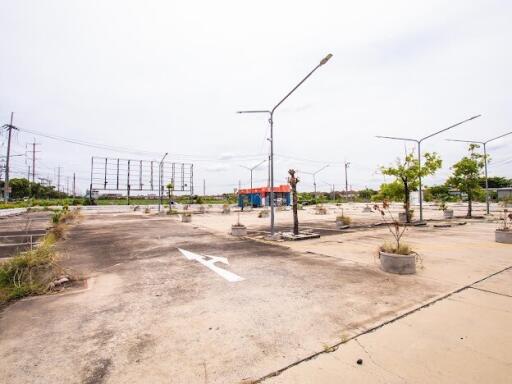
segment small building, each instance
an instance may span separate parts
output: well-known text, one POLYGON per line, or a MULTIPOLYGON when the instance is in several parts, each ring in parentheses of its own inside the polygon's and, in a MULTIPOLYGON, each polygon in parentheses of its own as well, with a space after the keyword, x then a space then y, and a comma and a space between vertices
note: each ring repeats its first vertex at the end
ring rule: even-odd
POLYGON ((505 187, 503 188, 496 188, 497 196, 498 201, 499 201, 512 198, 512 187, 505 187))
MULTIPOLYGON (((262 187, 258 188, 240 189, 238 196, 238 207, 247 206, 259 207, 266 206, 270 206, 270 188, 266 187, 262 187)), ((275 206, 289 206, 291 202, 291 187, 286 184, 278 186, 275 186, 273 190, 274 192, 274 198, 275 206)))

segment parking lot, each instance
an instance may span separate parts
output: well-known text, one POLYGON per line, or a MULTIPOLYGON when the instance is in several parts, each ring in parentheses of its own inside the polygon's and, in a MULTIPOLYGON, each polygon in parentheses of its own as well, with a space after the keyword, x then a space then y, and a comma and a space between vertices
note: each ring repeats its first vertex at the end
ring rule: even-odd
MULTIPOLYGON (((0 381, 12 383, 123 383, 127 382, 178 383, 234 383, 264 380, 283 382, 314 382, 314 374, 309 381, 300 381, 319 368, 308 366, 314 361, 321 365, 325 356, 339 353, 361 335, 378 335, 386 329, 402 332, 401 321, 425 312, 417 310, 435 302, 431 308, 480 281, 485 282, 493 276, 500 276, 502 284, 509 284, 512 252, 509 245, 495 243, 493 236, 495 224, 484 219, 455 221, 450 228, 411 227, 405 238, 421 256, 422 262, 416 275, 402 276, 385 273, 379 269, 376 248, 390 236, 386 227, 371 227, 378 219, 368 214, 368 221, 359 213, 360 205, 347 209, 361 227, 356 230, 337 231, 331 222, 340 209, 333 207, 329 215, 319 217, 308 211, 304 226, 327 229, 320 239, 297 242, 268 242, 259 236, 268 219, 257 219, 257 212, 243 212, 239 218, 255 229, 253 238, 235 238, 228 235, 229 226, 238 220, 238 214, 224 215, 214 212, 194 216, 191 224, 180 223, 179 216, 161 216, 139 212, 84 212, 79 223, 73 225, 59 246, 61 263, 84 276, 84 285, 59 294, 25 299, 10 306, 0 314, 0 381)), ((372 376, 350 368, 350 382, 363 382, 372 376)), ((512 374, 510 357, 506 355, 496 367, 512 374)), ((289 225, 290 212, 277 212, 278 225, 289 225)), ((488 344, 472 345, 480 354, 493 355, 488 344)), ((500 305, 511 312, 511 299, 502 295, 500 305)), ((504 332, 503 342, 512 347, 510 332, 504 332)), ((347 357, 355 368, 356 353, 347 357)), ((342 377, 339 371, 332 380, 342 377)), ((505 376, 497 375, 495 383, 505 376)))

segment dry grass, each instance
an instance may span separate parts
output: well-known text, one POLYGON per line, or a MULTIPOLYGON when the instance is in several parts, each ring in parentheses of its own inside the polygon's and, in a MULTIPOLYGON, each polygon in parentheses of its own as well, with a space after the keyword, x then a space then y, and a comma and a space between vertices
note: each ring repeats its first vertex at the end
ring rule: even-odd
POLYGON ((53 226, 48 233, 44 236, 39 244, 32 250, 21 252, 14 257, 0 263, 0 304, 31 295, 43 294, 51 290, 50 283, 67 272, 57 263, 57 256, 55 250, 55 243, 63 237, 66 228, 66 224, 77 218, 79 214, 77 211, 62 210, 55 213, 52 217, 53 226))
POLYGON ((350 225, 352 223, 352 219, 348 216, 341 215, 336 217, 336 221, 338 221, 342 223, 344 225, 350 225))
POLYGON ((404 255, 409 255, 414 252, 408 244, 400 244, 397 248, 397 245, 392 243, 386 243, 381 246, 380 246, 379 250, 382 252, 395 254, 404 255))

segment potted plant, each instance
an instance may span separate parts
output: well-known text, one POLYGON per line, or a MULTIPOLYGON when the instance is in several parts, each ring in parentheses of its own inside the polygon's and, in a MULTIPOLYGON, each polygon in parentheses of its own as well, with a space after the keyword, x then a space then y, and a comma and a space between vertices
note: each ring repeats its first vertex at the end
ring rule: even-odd
POLYGON ((264 209, 258 212, 258 217, 261 218, 265 218, 269 216, 269 210, 266 208, 264 208, 264 209))
POLYGON ((447 201, 441 200, 438 205, 440 210, 443 211, 443 215, 445 219, 452 219, 453 217, 453 209, 448 209, 446 202, 447 201))
MULTIPOLYGON (((409 211, 399 212, 398 215, 398 221, 401 223, 410 223, 412 219, 414 212, 414 210, 412 209, 407 210, 409 211)), ((404 208, 406 208, 405 205, 404 208)))
POLYGON ((327 209, 322 204, 315 206, 315 214, 320 215, 326 215, 327 213, 327 209))
POLYGON ((373 209, 380 213, 390 232, 393 236, 394 242, 381 245, 379 249, 379 257, 382 269, 383 271, 398 274, 414 274, 416 271, 416 262, 417 254, 411 250, 409 246, 401 241, 402 238, 407 228, 407 224, 400 224, 394 217, 390 210, 388 201, 384 201, 381 206, 375 204, 373 209), (385 219, 387 215, 389 219, 385 219))
POLYGON ((231 230, 231 235, 236 236, 246 236, 247 234, 247 230, 246 226, 240 223, 240 215, 238 212, 238 218, 237 223, 232 225, 231 230))
POLYGON ((505 208, 503 211, 503 216, 500 220, 499 226, 495 232, 495 241, 499 243, 512 244, 512 213, 505 208))
POLYGON ((337 216, 336 219, 336 225, 337 229, 345 229, 349 227, 352 221, 352 219, 348 216, 344 216, 343 211, 342 214, 337 216))
POLYGON ((191 221, 192 216, 191 213, 187 212, 186 212, 182 214, 181 219, 182 217, 182 222, 186 223, 190 223, 192 220, 191 221))
POLYGON ((229 204, 223 204, 222 211, 223 214, 230 214, 230 208, 229 204))

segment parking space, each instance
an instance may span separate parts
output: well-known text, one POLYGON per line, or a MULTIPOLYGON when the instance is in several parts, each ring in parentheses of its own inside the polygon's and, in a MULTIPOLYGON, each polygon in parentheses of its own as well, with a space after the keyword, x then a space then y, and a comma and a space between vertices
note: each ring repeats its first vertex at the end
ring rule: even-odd
POLYGON ((423 256, 423 269, 415 276, 390 275, 381 271, 375 261, 376 246, 387 236, 385 228, 335 235, 305 242, 270 244, 265 242, 231 237, 198 225, 180 223, 177 217, 149 215, 139 212, 103 213, 99 215, 90 210, 84 213, 80 223, 72 227, 59 247, 62 265, 75 269, 87 278, 87 288, 69 291, 63 294, 22 300, 4 310, 0 322, 0 381, 15 383, 36 382, 40 383, 73 382, 153 382, 220 383, 255 380, 338 344, 423 305, 478 279, 512 264, 505 245, 490 246, 491 242, 484 239, 492 224, 481 223, 435 231, 431 228, 412 229, 409 235, 412 243, 423 256), (218 269, 234 274, 241 279, 227 279, 218 269), (19 346, 22 339, 26 341, 22 351, 19 346))

